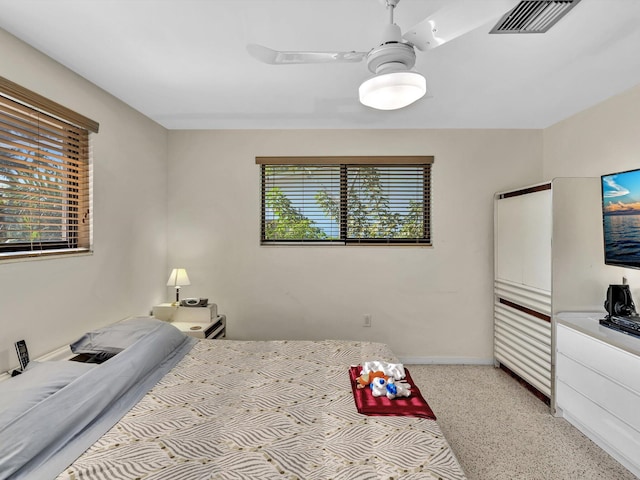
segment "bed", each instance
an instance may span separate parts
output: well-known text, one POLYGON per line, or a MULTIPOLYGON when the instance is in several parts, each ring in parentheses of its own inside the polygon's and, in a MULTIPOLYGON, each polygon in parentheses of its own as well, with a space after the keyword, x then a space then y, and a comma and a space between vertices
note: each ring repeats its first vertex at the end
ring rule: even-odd
MULTIPOLYGON (((356 411, 348 367, 373 359, 395 362, 395 357, 385 344, 341 341, 260 341, 196 340, 185 336, 167 323, 146 319, 159 330, 135 338, 108 361, 90 368, 29 410, 35 410, 56 395, 65 400, 75 399, 74 412, 88 391, 105 404, 74 415, 83 419, 75 431, 66 432, 54 447, 27 448, 24 458, 32 454, 36 461, 21 465, 13 463, 14 453, 0 450, 0 478, 56 478, 60 480, 109 479, 173 480, 224 479, 430 479, 457 480, 466 478, 435 420, 404 416, 366 416, 356 411), (148 370, 140 376, 131 370, 148 370), (164 335, 171 339, 165 346, 164 335)), ((45 415, 57 410, 57 417, 74 416, 58 406, 47 406, 45 415)), ((0 421, 0 448, 11 438, 0 421)), ((62 418, 47 428, 58 431, 70 420, 62 418)), ((31 425, 34 420, 25 421, 12 435, 31 425)))

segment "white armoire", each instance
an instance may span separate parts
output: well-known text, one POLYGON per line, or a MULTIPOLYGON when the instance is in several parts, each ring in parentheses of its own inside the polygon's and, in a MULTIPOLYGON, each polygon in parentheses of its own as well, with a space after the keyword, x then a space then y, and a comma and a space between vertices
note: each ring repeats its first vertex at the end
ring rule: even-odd
POLYGON ((554 387, 555 343, 554 313, 561 311, 574 311, 597 310, 601 308, 605 292, 597 276, 604 266, 603 258, 600 178, 557 178, 549 182, 496 194, 494 200, 494 262, 494 357, 496 366, 504 366, 549 399, 551 410, 555 409, 554 387))

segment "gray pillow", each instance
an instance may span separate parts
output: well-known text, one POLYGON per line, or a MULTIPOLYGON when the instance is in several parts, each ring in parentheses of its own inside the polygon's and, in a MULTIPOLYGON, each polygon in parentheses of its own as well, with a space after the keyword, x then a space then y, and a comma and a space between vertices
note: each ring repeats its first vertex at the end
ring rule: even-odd
POLYGON ((116 355, 148 334, 156 330, 164 328, 178 329, 166 322, 150 317, 145 316, 143 317, 136 317, 92 331, 86 333, 76 341, 70 345, 71 351, 77 354, 107 354, 116 355))
POLYGON ((0 382, 0 429, 48 397, 69 384, 82 375, 96 366, 95 364, 88 364, 70 361, 51 361, 47 362, 30 362, 22 374, 0 382))

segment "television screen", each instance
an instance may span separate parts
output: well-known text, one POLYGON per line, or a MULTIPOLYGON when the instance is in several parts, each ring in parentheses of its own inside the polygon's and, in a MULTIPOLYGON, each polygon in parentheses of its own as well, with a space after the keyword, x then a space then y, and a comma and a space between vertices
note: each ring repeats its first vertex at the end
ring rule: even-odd
POLYGON ((605 264, 633 268, 640 268, 640 169, 602 176, 602 199, 605 264))

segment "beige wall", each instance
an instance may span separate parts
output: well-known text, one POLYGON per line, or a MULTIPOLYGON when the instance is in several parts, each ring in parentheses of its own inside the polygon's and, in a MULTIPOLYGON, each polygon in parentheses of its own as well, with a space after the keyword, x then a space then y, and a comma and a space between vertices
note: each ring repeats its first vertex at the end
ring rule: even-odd
POLYGON ((640 168, 640 85, 624 93, 613 97, 589 109, 575 115, 544 130, 543 135, 544 152, 543 171, 545 179, 563 176, 598 176, 618 171, 640 168))
POLYGON ((336 338, 361 339, 387 342, 400 357, 426 360, 487 362, 492 359, 493 192, 541 181, 541 131, 511 130, 355 130, 265 131, 169 131, 169 266, 187 267, 192 285, 183 289, 183 296, 209 296, 228 317, 228 335, 236 339, 313 339, 336 338), (433 178, 433 247, 279 247, 259 245, 260 206, 258 169, 254 156, 289 155, 434 155, 433 178), (364 313, 372 314, 372 328, 361 327, 364 313))
POLYGON ((101 131, 93 137, 94 177, 94 255, 0 264, 0 372, 18 364, 12 342, 25 338, 32 356, 38 356, 54 349, 90 328, 112 322, 134 313, 148 312, 151 305, 163 298, 167 275, 166 254, 166 190, 167 184, 166 147, 167 135, 166 130, 90 83, 0 29, 0 72, 3 76, 99 122, 101 131))
MULTIPOLYGON (((512 130, 457 130, 175 131, 169 132, 68 70, 0 30, 0 74, 100 122, 102 131, 94 137, 94 256, 0 264, 0 370, 15 362, 12 342, 25 337, 34 355, 46 353, 86 329, 146 310, 151 304, 170 299, 173 292, 163 287, 169 267, 186 266, 193 284, 183 289, 183 296, 209 296, 229 318, 229 335, 233 338, 359 338, 387 342, 402 357, 420 360, 487 361, 492 357, 492 193, 561 176, 592 176, 639 167, 640 86, 542 131, 512 130), (433 182, 433 247, 260 247, 259 242, 259 170, 253 158, 260 155, 434 155, 433 182), (360 327, 364 313, 372 314, 372 328, 360 327)), ((603 288, 625 275, 640 287, 640 272, 605 266, 597 277, 603 288)), ((600 269, 601 259, 594 259, 594 268, 600 269)))
MULTIPOLYGON (((602 175, 626 170, 640 168, 640 85, 628 91, 611 98, 589 109, 579 113, 543 131, 543 174, 545 179, 567 176, 585 176, 598 177, 602 175)), ((640 271, 604 265, 604 253, 592 259, 592 264, 588 266, 589 271, 576 277, 572 288, 592 292, 591 297, 581 309, 602 308, 606 293, 607 285, 611 283, 621 283, 623 275, 628 279, 636 302, 640 302, 640 271)), ((593 232, 602 243, 601 223, 597 232, 593 232)), ((566 297, 572 297, 572 292, 567 290, 566 297)))

